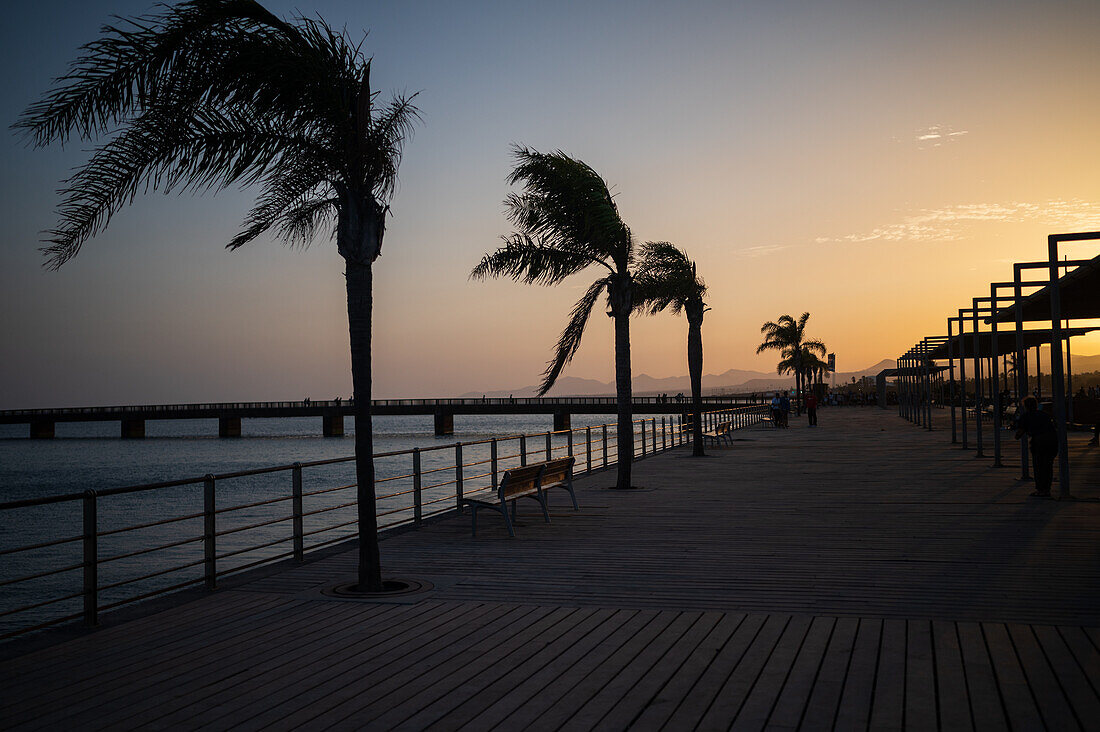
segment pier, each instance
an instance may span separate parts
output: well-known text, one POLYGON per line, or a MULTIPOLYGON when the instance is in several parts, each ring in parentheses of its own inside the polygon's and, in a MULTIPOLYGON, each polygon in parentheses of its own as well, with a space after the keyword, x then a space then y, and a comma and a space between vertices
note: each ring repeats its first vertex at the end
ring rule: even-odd
POLYGON ((611 475, 599 472, 577 479, 580 512, 558 496, 546 525, 535 507, 522 507, 514 540, 501 523, 486 520, 473 539, 468 517, 453 515, 410 532, 388 535, 380 546, 387 575, 426 582, 424 592, 383 601, 338 599, 322 591, 354 576, 355 550, 349 545, 311 562, 277 564, 139 617, 103 617, 104 626, 63 641, 0 645, 0 713, 9 729, 177 728, 494 729, 764 729, 1095 729, 1100 711, 1100 450, 1086 446, 1087 434, 1069 436, 1078 501, 1036 500, 1007 453, 1004 469, 949 444, 948 414, 933 409, 930 432, 879 408, 823 408, 818 428, 748 429, 706 458, 692 459, 680 448, 640 462, 634 468, 639 491, 610 491, 611 475))
MULTIPOLYGON (((345 400, 210 403, 6 410, 0 411, 0 424, 27 424, 30 438, 45 439, 54 437, 57 422, 118 421, 122 438, 141 438, 145 436, 145 423, 149 420, 218 419, 220 437, 241 437, 243 419, 302 417, 321 417, 323 436, 340 436, 344 434, 344 418, 354 415, 354 404, 345 400)), ((570 430, 572 414, 616 414, 617 405, 615 397, 566 397, 560 398, 509 397, 503 398, 381 399, 371 401, 371 415, 431 415, 434 419, 434 434, 453 435, 455 415, 493 415, 538 414, 553 415, 553 430, 570 430)), ((660 397, 634 397, 632 413, 643 415, 684 415, 691 411, 690 398, 660 397)), ((752 403, 755 395, 705 396, 704 403, 708 411, 718 411, 752 403)))

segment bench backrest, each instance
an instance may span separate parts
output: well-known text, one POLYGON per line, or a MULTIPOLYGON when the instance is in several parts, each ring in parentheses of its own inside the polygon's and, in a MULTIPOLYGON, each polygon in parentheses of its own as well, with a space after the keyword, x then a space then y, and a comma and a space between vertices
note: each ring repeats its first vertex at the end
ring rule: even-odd
POLYGON ((505 500, 512 496, 527 493, 537 487, 543 470, 543 464, 539 463, 534 465, 514 467, 505 472, 499 487, 500 497, 505 500))
POLYGON ((544 486, 549 486, 566 481, 571 478, 571 474, 572 468, 575 463, 575 458, 570 456, 543 462, 544 470, 541 481, 544 486))

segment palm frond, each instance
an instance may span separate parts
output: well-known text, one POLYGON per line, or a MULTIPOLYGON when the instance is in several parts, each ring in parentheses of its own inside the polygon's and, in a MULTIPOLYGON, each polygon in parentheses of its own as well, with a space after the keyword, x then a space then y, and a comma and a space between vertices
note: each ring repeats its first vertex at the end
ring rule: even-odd
POLYGON ((640 248, 634 278, 634 307, 637 312, 656 314, 666 309, 676 314, 693 303, 700 312, 705 306, 706 285, 697 275, 695 264, 688 257, 684 251, 667 242, 647 242, 640 248))
POLYGON ((595 304, 608 285, 608 278, 604 278, 593 283, 573 308, 569 321, 558 340, 555 355, 546 368, 537 395, 542 397, 553 386, 565 365, 571 360, 579 347, 583 333, 595 304))
POLYGON ((559 249, 534 240, 522 233, 501 238, 506 243, 494 252, 486 254, 470 274, 470 279, 485 279, 491 277, 508 277, 527 284, 556 285, 568 277, 593 264, 592 260, 583 253, 559 249))

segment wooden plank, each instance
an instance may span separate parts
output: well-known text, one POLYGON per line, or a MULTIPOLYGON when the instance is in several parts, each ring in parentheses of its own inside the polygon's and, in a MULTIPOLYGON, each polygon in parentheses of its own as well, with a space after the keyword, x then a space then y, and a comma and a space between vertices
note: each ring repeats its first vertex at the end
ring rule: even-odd
POLYGON ((515 710, 525 705, 534 696, 539 694, 566 669, 587 655, 610 631, 632 615, 633 611, 619 611, 608 609, 592 609, 587 615, 571 626, 565 634, 486 689, 468 697, 433 724, 433 728, 441 731, 458 729, 472 722, 482 729, 489 729, 504 722, 515 710))
POLYGON ((664 726, 672 715, 694 689, 702 676, 708 670, 730 638, 744 622, 747 616, 740 614, 723 614, 717 624, 691 653, 674 675, 658 692, 642 712, 634 721, 632 726, 641 729, 656 729, 664 726))
POLYGON ((906 623, 907 639, 905 681, 905 728, 910 729, 933 729, 937 727, 939 717, 937 705, 936 670, 930 621, 920 620, 911 620, 906 623))
POLYGON ((826 730, 832 728, 839 705, 849 664, 854 652, 856 634, 860 622, 854 618, 838 618, 836 622, 818 674, 800 724, 800 729, 811 730, 826 730))
POLYGON ((971 707, 971 716, 976 730, 1002 730, 1008 727, 997 684, 981 627, 976 623, 965 622, 956 624, 971 707))
MULTIPOLYGON (((647 676, 656 677, 650 681, 659 685, 663 680, 663 672, 656 670, 657 665, 676 643, 698 626, 704 617, 702 613, 681 613, 657 637, 643 647, 633 659, 603 685, 601 689, 584 704, 562 725, 561 730, 576 730, 609 729, 602 721, 613 711, 632 719, 649 696, 644 682, 647 676), (634 689, 642 698, 628 696, 634 689)), ((699 635, 705 635, 705 630, 700 630, 699 635)))
POLYGON ((938 709, 941 729, 952 731, 957 730, 967 732, 973 729, 973 721, 970 714, 970 704, 957 629, 953 622, 937 620, 932 622, 932 633, 936 672, 936 687, 939 703, 938 709))
MULTIPOLYGON (((1052 670, 1076 715, 1078 722, 1084 726, 1086 720, 1100 720, 1100 693, 1093 687, 1057 629, 1051 626, 1032 626, 1031 628, 1052 670)), ((1100 672, 1100 661, 1095 669, 1100 672)))
POLYGON ((682 614, 668 611, 659 613, 634 636, 624 639, 620 646, 593 668, 571 688, 565 696, 566 703, 556 704, 546 711, 536 720, 539 727, 558 729, 568 722, 577 710, 585 707, 589 700, 598 695, 608 684, 612 683, 627 666, 665 631, 682 614))
POLYGON ((788 639, 796 636, 800 639, 808 625, 803 617, 795 618, 788 616, 777 615, 768 617, 760 632, 735 666, 714 700, 703 716, 700 725, 704 728, 729 728, 737 717, 776 648, 790 627, 795 627, 788 639))
POLYGON ((617 730, 633 727, 646 728, 638 720, 644 713, 660 705, 659 699, 667 686, 707 640, 724 616, 719 613, 703 613, 699 619, 690 629, 675 640, 672 646, 637 683, 633 685, 599 722, 596 729, 617 730))
MULTIPOLYGON (((779 729, 797 729, 801 723, 824 661, 825 654, 831 639, 836 622, 834 618, 817 617, 813 619, 797 657, 773 707, 765 720, 769 727, 779 729)), ((739 716, 738 723, 742 721, 739 716)))
POLYGON ((545 614, 531 613, 520 623, 503 626, 449 661, 438 663, 433 659, 430 668, 421 669, 421 673, 406 680, 394 679, 400 686, 373 703, 354 708, 334 727, 360 729, 368 725, 381 729, 425 729, 464 701, 478 694, 493 682, 505 676, 517 666, 562 636, 591 613, 591 609, 555 608, 545 614))
POLYGON ((749 615, 740 623, 730 637, 719 649, 713 660, 706 668, 687 695, 675 709, 668 721, 667 729, 695 729, 703 716, 712 705, 726 682, 765 627, 769 618, 764 615, 749 615))
POLYGON ((640 632, 657 617, 657 612, 624 610, 616 613, 612 620, 599 626, 585 644, 587 648, 586 652, 576 657, 565 656, 552 660, 543 672, 523 681, 512 692, 519 698, 526 698, 526 702, 510 711, 506 716, 505 728, 525 729, 539 722, 547 711, 564 704, 573 703, 572 690, 621 647, 626 641, 640 632))
POLYGON ((899 730, 903 728, 905 708, 904 700, 906 667, 906 650, 907 638, 905 621, 896 619, 886 619, 883 625, 871 712, 871 728, 878 730, 899 730))
MULTIPOLYGON (((1031 627, 1017 624, 1011 624, 1006 627, 1021 668, 1044 724, 1049 729, 1069 730, 1080 728, 1081 722, 1075 715, 1061 686, 1036 639, 1031 627)), ((1096 722, 1100 726, 1100 717, 1096 722)))
POLYGON ((982 628, 1006 713, 1012 723, 1026 729, 1037 729, 1042 727, 1043 723, 1030 688, 1021 668, 1011 640, 1004 625, 997 623, 983 623, 982 628))
POLYGON ((883 622, 879 620, 861 619, 859 625, 851 660, 849 664, 842 694, 835 721, 836 729, 866 729, 869 724, 874 693, 883 622))

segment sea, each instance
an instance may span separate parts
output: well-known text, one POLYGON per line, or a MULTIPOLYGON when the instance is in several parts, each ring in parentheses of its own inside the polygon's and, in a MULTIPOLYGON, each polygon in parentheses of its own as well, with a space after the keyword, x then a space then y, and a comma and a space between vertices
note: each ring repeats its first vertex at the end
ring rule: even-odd
MULTIPOLYGON (((322 437, 321 417, 243 419, 241 437, 219 438, 217 419, 147 421, 145 439, 120 439, 118 422, 57 423, 54 439, 30 440, 27 425, 0 425, 0 503, 194 478, 188 485, 96 498, 99 607, 105 611, 176 586, 192 586, 203 578, 203 477, 353 456, 354 429, 351 417, 346 419, 344 437, 322 437)), ((385 527, 413 520, 413 448, 419 448, 424 516, 455 506, 455 443, 481 443, 462 447, 464 493, 489 486, 491 438, 498 438, 498 471, 520 463, 520 434, 530 462, 546 458, 546 433, 552 429, 552 415, 455 415, 453 435, 434 436, 432 416, 375 416, 373 425, 375 455, 396 454, 376 459, 379 523, 385 527)), ((0 637, 61 619, 74 623, 82 611, 84 500, 0 511, 0 637), (28 551, 11 550, 46 544, 28 551)), ((240 570, 285 556, 291 549, 291 470, 217 479, 216 485, 218 573, 240 570)), ((305 551, 354 536, 356 529, 354 462, 346 461, 302 469, 305 551)), ((580 470, 603 465, 602 425, 614 422, 614 415, 572 415, 573 449, 580 470), (592 426, 592 455, 587 454, 586 430, 592 426)), ((551 436, 551 455, 568 454, 568 434, 551 436)), ((615 461, 614 426, 610 426, 608 454, 615 461)), ((646 438, 652 451, 652 423, 646 424, 646 438)), ((638 425, 635 443, 641 445, 638 425)))

